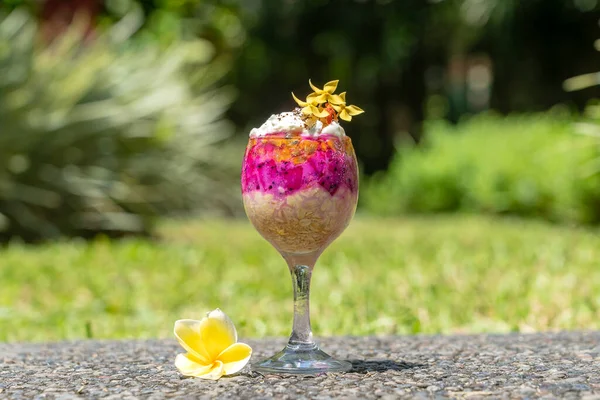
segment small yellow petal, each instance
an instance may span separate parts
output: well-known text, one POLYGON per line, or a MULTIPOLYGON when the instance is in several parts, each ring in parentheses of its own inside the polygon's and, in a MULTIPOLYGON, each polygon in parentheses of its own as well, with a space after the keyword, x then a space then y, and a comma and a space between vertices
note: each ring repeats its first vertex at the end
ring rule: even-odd
POLYGON ((329 112, 328 112, 325 110, 320 110, 316 107, 315 106, 311 106, 311 110, 312 114, 319 118, 323 118, 329 116, 329 112))
POLYGON ((341 95, 338 95, 332 94, 330 95, 329 96, 329 100, 327 101, 333 105, 338 105, 345 104, 345 100, 343 99, 341 95))
POLYGON ((334 93, 338 85, 339 81, 340 80, 333 80, 335 81, 330 81, 326 83, 324 87, 324 91, 330 93, 330 94, 334 93))
POLYGON ((224 370, 226 375, 234 374, 242 369, 248 362, 252 354, 252 350, 250 346, 244 343, 235 343, 223 351, 217 358, 217 359, 223 363, 224 370))
POLYGON ((332 106, 337 113, 338 111, 338 113, 344 108, 343 105, 340 105, 332 104, 332 106))
POLYGON ((186 354, 178 354, 175 360, 175 366, 183 375, 188 376, 199 376, 208 373, 213 367, 212 362, 206 365, 196 358, 193 354, 188 353, 186 354))
POLYGON ((345 104, 346 100, 346 92, 342 92, 340 95, 341 98, 344 104, 345 104))
POLYGON ((314 97, 314 100, 316 104, 322 104, 327 102, 329 98, 330 95, 327 93, 323 93, 314 97))
POLYGON ((299 99, 295 96, 293 92, 292 91, 292 95, 294 99, 299 106, 304 107, 307 105, 307 102, 305 102, 299 99))
POLYGON ((365 112, 364 111, 364 110, 356 106, 352 105, 346 107, 346 111, 347 111, 349 115, 353 116, 358 115, 365 112))
POLYGON ((310 104, 315 105, 319 105, 326 102, 328 94, 326 93, 316 94, 318 93, 311 93, 311 94, 307 96, 307 102, 310 104))
POLYGON ((307 115, 311 115, 312 113, 312 109, 310 108, 315 106, 309 105, 308 105, 301 110, 303 114, 307 115))
POLYGON ((216 309, 208 314, 200 323, 200 332, 204 346, 211 360, 215 360, 220 353, 228 347, 237 341, 237 333, 234 325, 227 315, 220 310, 216 309))
POLYGON ((200 328, 202 321, 192 320, 179 320, 175 322, 174 333, 181 346, 188 352, 192 354, 204 364, 210 364, 212 360, 204 345, 200 332, 200 328))
POLYGON ((320 95, 316 93, 312 93, 307 96, 307 102, 310 104, 316 104, 316 98, 320 96, 320 95))
POLYGON ((345 109, 339 114, 339 117, 343 120, 347 121, 351 121, 352 119, 352 118, 345 109))
POLYGON ((319 94, 323 92, 323 90, 319 88, 312 84, 311 80, 309 78, 309 84, 312 89, 315 93, 319 94))

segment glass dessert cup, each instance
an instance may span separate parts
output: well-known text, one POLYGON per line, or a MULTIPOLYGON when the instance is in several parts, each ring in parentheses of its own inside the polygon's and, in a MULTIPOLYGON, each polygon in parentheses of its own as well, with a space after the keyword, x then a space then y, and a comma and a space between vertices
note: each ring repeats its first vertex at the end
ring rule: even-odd
POLYGON ((352 367, 349 362, 334 359, 320 349, 313 339, 310 322, 309 307, 310 282, 314 265, 321 254, 345 229, 354 215, 358 198, 358 173, 356 159, 350 138, 345 136, 325 135, 312 137, 287 135, 281 133, 258 137, 251 137, 244 158, 242 174, 242 192, 245 211, 257 231, 279 251, 287 263, 292 277, 294 294, 294 316, 292 333, 285 348, 270 358, 252 365, 253 370, 265 373, 313 374, 319 373, 347 371, 352 367))

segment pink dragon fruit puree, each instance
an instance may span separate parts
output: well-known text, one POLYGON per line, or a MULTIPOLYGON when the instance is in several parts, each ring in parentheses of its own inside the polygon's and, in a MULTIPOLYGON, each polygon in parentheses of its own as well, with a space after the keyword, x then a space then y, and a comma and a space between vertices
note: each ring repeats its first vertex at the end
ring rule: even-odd
POLYGON ((357 164, 350 138, 346 136, 330 134, 308 135, 287 131, 251 137, 247 147, 242 170, 242 193, 246 213, 257 230, 280 251, 296 254, 321 251, 345 229, 354 214, 358 197, 358 177, 357 164))

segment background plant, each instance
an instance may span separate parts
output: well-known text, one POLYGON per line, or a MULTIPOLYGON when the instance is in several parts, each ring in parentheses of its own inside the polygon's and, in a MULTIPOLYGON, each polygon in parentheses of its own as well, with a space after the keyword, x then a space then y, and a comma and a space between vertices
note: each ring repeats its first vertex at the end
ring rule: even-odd
POLYGON ((78 9, 94 14, 92 26, 100 30, 111 25, 131 9, 140 8, 145 17, 136 39, 164 46, 193 37, 204 38, 212 43, 226 81, 238 89, 238 95, 228 113, 241 137, 273 112, 286 110, 293 105, 287 93, 303 88, 308 76, 319 83, 338 78, 366 112, 362 119, 347 128, 367 175, 386 168, 394 154, 394 143, 399 136, 409 135, 418 141, 422 134, 422 122, 429 117, 423 105, 433 98, 438 104, 438 115, 455 123, 464 115, 491 108, 503 113, 541 111, 561 102, 582 110, 586 102, 600 92, 593 88, 577 93, 562 91, 561 84, 566 77, 592 70, 596 65, 596 54, 589 45, 597 33, 600 9, 596 0, 533 0, 526 2, 504 0, 374 1, 192 0, 167 1, 163 0, 11 0, 0 3, 3 8, 27 5, 45 24, 54 15, 63 15, 61 8, 78 9), (471 102, 472 86, 476 76, 471 67, 480 62, 491 69, 489 79, 482 83, 485 100, 477 105, 471 102))
POLYGON ((600 151, 591 138, 575 135, 572 120, 549 115, 533 115, 502 118, 491 116, 476 117, 455 127, 439 121, 427 124, 427 136, 421 147, 401 146, 387 174, 374 177, 366 186, 362 193, 363 206, 370 212, 387 215, 410 213, 434 213, 460 211, 507 214, 581 223, 600 223, 600 178, 598 171, 590 170, 590 163, 598 157, 600 151))
POLYGON ((15 11, 0 21, 0 230, 4 236, 18 235, 27 239, 47 238, 62 235, 88 235, 100 233, 147 233, 154 216, 180 210, 219 206, 230 207, 229 166, 216 146, 232 129, 221 119, 231 97, 216 85, 217 74, 212 71, 213 50, 205 40, 181 41, 162 49, 150 43, 122 45, 141 24, 141 13, 130 13, 109 30, 93 39, 86 38, 76 23, 64 34, 45 47, 37 41, 38 25, 26 12, 15 11))

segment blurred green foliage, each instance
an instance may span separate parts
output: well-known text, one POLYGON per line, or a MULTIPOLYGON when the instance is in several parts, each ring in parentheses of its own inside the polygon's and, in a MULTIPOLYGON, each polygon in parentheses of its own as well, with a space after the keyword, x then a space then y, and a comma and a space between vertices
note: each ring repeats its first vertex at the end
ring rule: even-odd
POLYGON ((86 40, 76 21, 67 32, 45 47, 37 41, 38 27, 35 21, 24 11, 14 11, 0 21, 0 236, 17 235, 30 240, 66 235, 147 233, 154 216, 180 210, 231 206, 232 173, 227 162, 215 145, 233 130, 221 118, 232 97, 225 90, 214 88, 218 75, 211 64, 213 49, 205 40, 181 41, 164 48, 147 43, 136 47, 129 37, 142 22, 140 13, 129 13, 111 28, 93 40, 86 40))
POLYGON ((241 137, 272 114, 295 107, 289 92, 305 93, 308 77, 319 84, 338 77, 350 101, 366 109, 366 114, 347 126, 366 174, 388 167, 388 159, 395 158, 388 178, 376 178, 365 193, 367 208, 379 213, 469 210, 539 216, 556 220, 595 222, 599 220, 597 185, 594 168, 596 149, 591 140, 541 132, 561 130, 549 127, 550 122, 478 120, 462 126, 457 131, 440 123, 429 124, 423 150, 395 150, 394 142, 409 135, 419 142, 428 98, 437 98, 451 120, 469 110, 461 108, 469 54, 489 55, 494 75, 491 104, 504 112, 544 107, 568 99, 554 82, 575 63, 573 74, 589 65, 589 58, 580 51, 594 15, 588 1, 554 0, 527 2, 493 0, 375 1, 162 0, 119 0, 53 1, 13 0, 0 4, 4 11, 26 6, 39 19, 42 30, 19 10, 3 20, 0 30, 0 235, 35 239, 62 235, 91 235, 101 232, 148 232, 153 216, 174 212, 204 209, 240 212, 236 186, 242 143, 231 154, 217 142, 235 129, 221 120, 224 113, 233 121, 241 137), (585 144, 558 157, 561 168, 542 160, 526 166, 511 161, 515 154, 527 155, 570 145, 571 141, 585 144), (66 35, 53 41, 52 34, 62 30, 49 23, 55 15, 67 27, 71 21, 61 17, 63 5, 76 17, 77 6, 93 13, 85 36, 75 17, 66 35), (457 83, 450 85, 452 57, 460 59, 457 83), (389 192, 376 187, 379 181, 400 185, 389 192), (237 95, 217 88, 226 82, 237 89, 237 95), (532 131, 522 137, 502 132, 514 129, 532 131), (479 152, 486 147, 502 149, 502 154, 479 152), (552 170, 561 184, 544 176, 552 170), (571 168, 572 180, 562 167, 571 168), (515 41, 514 34, 527 40, 515 41))
POLYGON ((41 3, 30 0, 13 0, 5 5, 28 4, 46 17, 61 4, 92 4, 86 7, 97 13, 95 23, 100 30, 109 26, 133 9, 140 9, 145 17, 137 38, 165 47, 180 40, 197 37, 209 40, 216 50, 214 63, 220 65, 225 81, 237 89, 238 94, 227 115, 235 124, 241 137, 272 114, 295 107, 289 92, 303 93, 308 77, 319 83, 338 78, 353 102, 366 110, 366 114, 346 127, 367 174, 386 168, 394 154, 393 144, 397 137, 409 135, 418 141, 422 133, 422 122, 428 117, 423 106, 431 95, 444 100, 444 117, 456 123, 461 115, 490 107, 505 113, 516 111, 541 111, 559 103, 565 103, 581 109, 594 93, 592 88, 585 93, 565 93, 560 86, 567 77, 589 70, 596 62, 596 56, 589 45, 597 33, 598 5, 595 0, 445 0, 433 1, 413 0, 391 1, 325 0, 290 1, 275 0, 47 0, 41 3), (470 68, 478 61, 490 68, 490 77, 483 83, 470 68), (483 102, 475 104, 469 98, 469 92, 477 83, 484 86, 483 102))
POLYGON ((479 116, 454 127, 440 121, 428 123, 426 139, 421 146, 400 146, 399 151, 388 172, 374 177, 365 184, 361 193, 364 208, 374 214, 391 215, 409 213, 433 213, 461 211, 516 215, 587 224, 600 222, 600 172, 599 165, 600 147, 594 138, 574 134, 574 126, 571 120, 550 115, 539 114, 507 117, 479 116))

